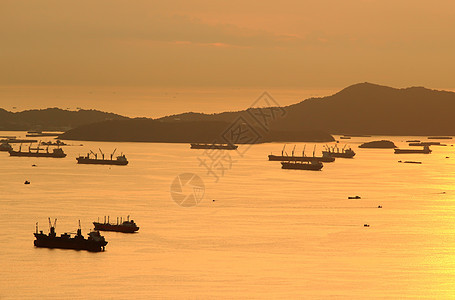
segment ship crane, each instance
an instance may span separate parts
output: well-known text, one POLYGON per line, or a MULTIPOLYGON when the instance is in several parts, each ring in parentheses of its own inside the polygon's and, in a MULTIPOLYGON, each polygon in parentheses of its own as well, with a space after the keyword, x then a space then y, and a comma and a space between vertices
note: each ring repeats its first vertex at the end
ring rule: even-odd
POLYGON ((116 147, 111 155, 110 156, 111 161, 112 160, 114 155, 116 151, 116 147))
POLYGON ((50 226, 49 232, 50 230, 49 236, 55 236, 55 230, 57 219, 54 220, 54 224, 52 225, 50 217, 48 218, 49 222, 49 228, 50 226))
POLYGON ((284 146, 282 150, 282 156, 284 156, 284 153, 286 145, 285 143, 284 146))
POLYGON ((94 153, 91 149, 90 152, 91 153, 95 156, 95 159, 97 159, 97 153, 94 153))
POLYGON ((102 155, 103 161, 104 159, 104 154, 99 147, 99 150, 102 155))

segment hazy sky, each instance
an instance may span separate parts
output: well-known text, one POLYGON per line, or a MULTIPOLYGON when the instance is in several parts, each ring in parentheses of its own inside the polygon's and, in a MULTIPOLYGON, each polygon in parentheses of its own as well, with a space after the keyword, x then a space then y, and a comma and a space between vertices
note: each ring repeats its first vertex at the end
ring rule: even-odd
POLYGON ((240 1, 234 0, 192 1, 184 0, 156 1, 80 0, 76 1, 48 0, 0 0, 0 86, 102 86, 183 87, 212 88, 217 87, 326 89, 341 88, 354 83, 366 81, 399 87, 419 85, 435 88, 453 88, 455 75, 455 0, 428 1, 422 0, 356 0, 240 1))

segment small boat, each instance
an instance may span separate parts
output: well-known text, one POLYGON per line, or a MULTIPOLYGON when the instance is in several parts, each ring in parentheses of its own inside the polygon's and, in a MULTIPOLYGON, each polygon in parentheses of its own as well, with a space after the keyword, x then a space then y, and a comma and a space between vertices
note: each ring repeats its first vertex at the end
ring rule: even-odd
POLYGON ((425 154, 429 154, 433 151, 428 147, 430 146, 426 145, 422 148, 424 149, 400 149, 398 148, 394 150, 395 152, 393 153, 398 154, 409 154, 416 153, 425 154))
POLYGON ((119 224, 119 218, 117 218, 117 223, 115 224, 109 223, 109 216, 106 223, 106 217, 104 217, 104 223, 97 222, 93 222, 94 226, 95 226, 95 230, 106 231, 111 231, 127 233, 133 233, 139 230, 139 228, 133 220, 129 221, 129 215, 126 222, 125 220, 123 223, 121 218, 119 224))
POLYGON ((346 148, 347 146, 346 144, 341 150, 336 146, 330 147, 326 145, 326 150, 322 152, 323 154, 338 158, 352 158, 354 157, 356 153, 349 147, 350 148, 346 148))
POLYGON ((404 161, 404 162, 400 160, 401 161, 397 161, 401 163, 418 164, 422 164, 422 162, 418 161, 404 161))
POLYGON ((81 232, 80 221, 79 222, 79 227, 75 236, 72 238, 70 233, 64 233, 59 236, 56 235, 55 228, 57 219, 55 219, 54 224, 51 224, 51 221, 49 217, 49 234, 47 235, 42 232, 44 231, 38 231, 38 223, 36 223, 36 232, 34 233, 35 239, 34 243, 35 247, 50 248, 68 249, 81 250, 85 250, 93 252, 97 252, 104 251, 105 247, 108 242, 106 242, 104 237, 100 235, 99 231, 92 231, 88 234, 88 238, 84 238, 81 232))
POLYGON ((289 169, 306 170, 310 170, 317 171, 322 169, 323 165, 320 161, 314 160, 310 162, 281 162, 282 166, 282 169, 289 169))
POLYGON ((348 199, 361 199, 361 197, 359 196, 348 196, 348 199))
POLYGON ((195 143, 191 143, 191 149, 212 149, 231 150, 235 150, 239 147, 237 145, 229 144, 207 144, 195 143))
POLYGON ((113 157, 116 151, 116 148, 110 156, 110 159, 105 159, 105 156, 103 152, 102 152, 100 148, 99 150, 102 155, 102 159, 98 159, 97 154, 90 150, 90 153, 87 153, 87 156, 80 156, 76 158, 78 164, 89 164, 108 165, 127 165, 128 161, 123 153, 114 160, 113 157), (91 153, 93 156, 92 158, 90 155, 91 153))

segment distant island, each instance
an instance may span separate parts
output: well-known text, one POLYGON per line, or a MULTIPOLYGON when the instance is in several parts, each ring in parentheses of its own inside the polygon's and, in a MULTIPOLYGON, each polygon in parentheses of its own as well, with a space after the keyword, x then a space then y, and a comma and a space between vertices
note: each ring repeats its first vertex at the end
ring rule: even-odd
MULTIPOLYGON (((257 120, 247 119, 244 123, 250 127, 257 137, 253 138, 252 142, 328 142, 334 140, 331 134, 339 135, 349 132, 350 136, 383 135, 455 136, 452 113, 455 109, 455 92, 433 90, 420 87, 398 89, 369 83, 360 83, 348 87, 331 96, 308 99, 295 104, 279 108, 285 113, 279 118, 267 121, 267 128, 261 127, 257 120)), ((261 113, 260 108, 251 108, 241 111, 207 114, 191 112, 163 117, 156 119, 138 118, 133 119, 120 115, 89 110, 67 111, 54 108, 45 110, 33 110, 16 113, 0 110, 0 130, 28 130, 37 128, 43 130, 61 130, 65 128, 65 133, 58 137, 62 139, 104 141, 184 142, 197 142, 208 143, 216 141, 223 143, 222 134, 239 119, 261 113)), ((247 139, 239 142, 248 143, 247 139)))
POLYGON ((98 111, 99 110, 84 110, 72 111, 55 108, 39 109, 27 110, 20 112, 11 112, 0 108, 0 130, 7 131, 27 131, 31 130, 38 131, 65 131, 82 125, 109 120, 124 120, 129 118, 116 114, 98 111))
POLYGON ((364 143, 359 146, 359 148, 397 148, 395 144, 391 141, 385 140, 381 140, 379 141, 373 141, 364 143))

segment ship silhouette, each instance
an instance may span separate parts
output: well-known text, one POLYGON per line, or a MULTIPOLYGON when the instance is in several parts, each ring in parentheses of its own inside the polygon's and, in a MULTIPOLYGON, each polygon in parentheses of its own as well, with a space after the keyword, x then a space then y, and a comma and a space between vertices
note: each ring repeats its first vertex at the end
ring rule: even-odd
POLYGON ((34 233, 35 239, 34 244, 36 247, 49 248, 69 249, 80 250, 85 250, 93 252, 97 252, 104 251, 105 247, 108 242, 100 235, 99 231, 92 231, 88 234, 88 238, 84 238, 81 232, 80 221, 79 222, 79 227, 75 236, 72 238, 70 233, 64 233, 60 235, 62 236, 57 236, 55 231, 56 223, 57 219, 56 218, 53 225, 49 217, 49 234, 47 235, 42 232, 44 231, 38 231, 38 223, 36 223, 36 232, 34 233))
POLYGON ((105 159, 105 154, 101 151, 103 150, 99 149, 100 153, 101 153, 102 157, 101 159, 98 159, 98 155, 91 150, 90 151, 86 156, 80 156, 76 158, 78 164, 90 164, 111 165, 126 165, 128 164, 128 160, 127 160, 125 155, 122 153, 114 159, 113 158, 116 151, 116 148, 110 156, 110 159, 105 159), (89 155, 92 154, 92 157, 89 155))
POLYGON ((127 233, 133 233, 139 230, 139 228, 133 220, 130 221, 128 216, 126 221, 123 221, 117 217, 117 223, 113 224, 109 222, 109 216, 106 223, 106 217, 104 217, 104 223, 97 222, 93 222, 94 226, 95 226, 95 230, 106 231, 111 231, 127 233))

